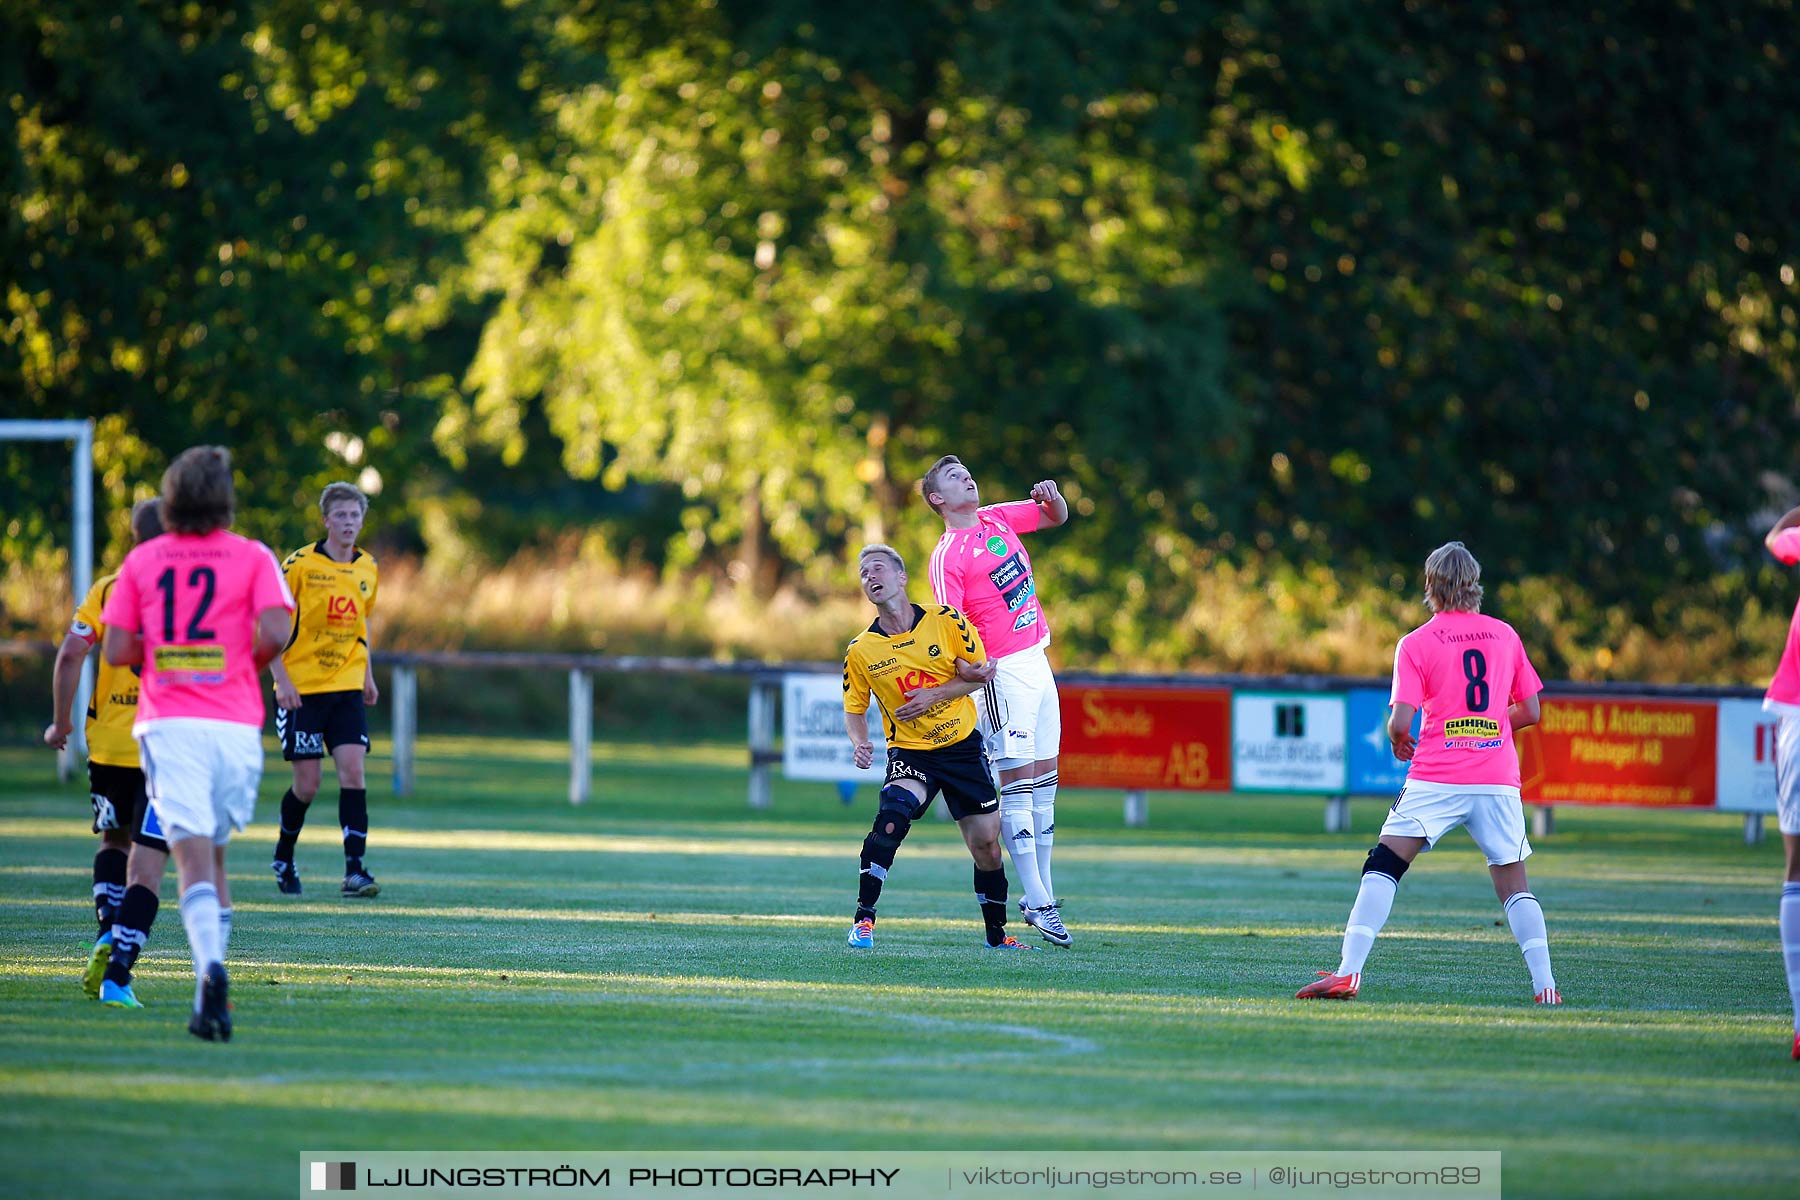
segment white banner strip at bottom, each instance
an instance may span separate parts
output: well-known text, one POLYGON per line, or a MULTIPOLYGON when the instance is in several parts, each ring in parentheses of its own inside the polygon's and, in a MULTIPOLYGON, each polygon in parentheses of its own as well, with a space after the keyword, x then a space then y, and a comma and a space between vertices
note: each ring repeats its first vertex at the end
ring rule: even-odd
POLYGON ((1352 1196, 1366 1198, 1501 1200, 1501 1154, 1497 1151, 997 1151, 714 1151, 574 1152, 344 1151, 302 1153, 299 1194, 306 1199, 341 1190, 391 1197, 673 1197, 726 1194, 766 1197, 879 1197, 883 1200, 927 1200, 1105 1196, 1133 1200, 1172 1200, 1176 1197, 1352 1196))

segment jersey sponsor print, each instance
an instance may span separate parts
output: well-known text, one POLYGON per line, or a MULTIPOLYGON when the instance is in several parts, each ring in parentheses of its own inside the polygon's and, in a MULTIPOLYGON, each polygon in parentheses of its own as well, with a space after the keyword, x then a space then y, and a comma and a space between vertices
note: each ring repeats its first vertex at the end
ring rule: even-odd
POLYGON ((1030 558, 1018 535, 1037 531, 1040 526, 1042 511, 1034 501, 1017 501, 977 509, 977 525, 968 529, 947 529, 935 547, 928 568, 931 587, 938 602, 965 613, 981 635, 989 653, 998 659, 1049 641, 1050 634, 1035 587, 1030 558))

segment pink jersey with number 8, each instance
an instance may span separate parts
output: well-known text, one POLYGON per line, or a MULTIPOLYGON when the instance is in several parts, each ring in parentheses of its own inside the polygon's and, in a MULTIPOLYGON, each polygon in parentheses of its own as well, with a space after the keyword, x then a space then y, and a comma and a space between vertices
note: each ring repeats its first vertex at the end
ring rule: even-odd
POLYGON ((1401 638, 1396 651, 1390 703, 1406 703, 1423 711, 1422 726, 1408 779, 1458 785, 1520 787, 1519 763, 1507 707, 1539 693, 1543 688, 1515 630, 1505 622, 1477 613, 1453 611, 1436 613, 1430 621, 1401 638))

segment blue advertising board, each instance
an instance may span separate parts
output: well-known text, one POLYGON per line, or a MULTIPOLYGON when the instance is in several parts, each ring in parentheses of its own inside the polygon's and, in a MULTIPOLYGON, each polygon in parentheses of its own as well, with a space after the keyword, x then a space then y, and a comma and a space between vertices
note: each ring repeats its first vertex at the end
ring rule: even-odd
MULTIPOLYGON (((1362 688, 1349 690, 1347 711, 1348 737, 1348 793, 1354 795, 1395 796, 1406 778, 1406 765, 1393 757, 1387 732, 1389 693, 1384 689, 1362 688)), ((1415 711, 1411 730, 1417 737, 1421 724, 1420 715, 1415 711)))

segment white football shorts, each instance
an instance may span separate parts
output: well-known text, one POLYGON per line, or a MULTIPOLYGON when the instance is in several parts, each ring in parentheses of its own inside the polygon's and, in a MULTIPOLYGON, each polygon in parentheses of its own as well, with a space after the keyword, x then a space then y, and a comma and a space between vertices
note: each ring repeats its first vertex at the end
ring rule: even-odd
POLYGON ((170 843, 199 835, 219 845, 227 843, 233 830, 241 830, 252 820, 264 759, 259 727, 207 718, 171 717, 140 724, 137 733, 150 807, 170 843))
POLYGON ((1526 836, 1522 804, 1516 789, 1448 784, 1424 781, 1407 781, 1380 830, 1381 834, 1425 838, 1428 849, 1434 848, 1441 837, 1459 826, 1465 826, 1491 867, 1523 861, 1533 853, 1526 836))
POLYGON ((991 757, 1004 766, 1059 756, 1061 729, 1060 704, 1055 680, 1042 645, 997 659, 996 674, 978 696, 979 727, 991 757))
POLYGON ((1776 781, 1778 828, 1784 835, 1800 835, 1800 716, 1783 711, 1778 718, 1776 744, 1776 781))

